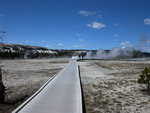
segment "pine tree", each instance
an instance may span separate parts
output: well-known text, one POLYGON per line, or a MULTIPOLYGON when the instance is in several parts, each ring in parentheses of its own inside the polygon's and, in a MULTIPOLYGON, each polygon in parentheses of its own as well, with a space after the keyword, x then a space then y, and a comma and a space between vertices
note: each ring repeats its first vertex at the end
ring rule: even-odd
POLYGON ((150 67, 146 67, 139 76, 138 80, 136 81, 139 83, 146 84, 147 86, 147 91, 150 92, 150 67))

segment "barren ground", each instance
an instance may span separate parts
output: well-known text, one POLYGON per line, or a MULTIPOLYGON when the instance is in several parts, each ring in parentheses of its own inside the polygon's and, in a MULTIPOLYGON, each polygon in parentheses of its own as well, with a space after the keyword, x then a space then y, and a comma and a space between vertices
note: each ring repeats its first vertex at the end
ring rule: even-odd
POLYGON ((6 97, 6 104, 0 104, 0 113, 9 113, 17 107, 28 98, 35 92, 47 81, 52 77, 60 70, 66 65, 67 65, 70 59, 63 58, 61 59, 44 59, 26 60, 0 60, 0 66, 2 66, 3 74, 3 82, 7 89, 6 92, 7 96, 6 97))
POLYGON ((79 61, 80 68, 84 94, 86 109, 87 113, 150 113, 150 95, 143 91, 140 91, 145 88, 145 85, 141 85, 136 82, 140 72, 142 71, 144 67, 150 66, 150 61, 126 61, 96 60, 81 60, 83 61, 79 61))
MULTIPOLYGON (((146 92, 140 91, 145 88, 145 85, 141 85, 136 82, 140 72, 142 71, 144 67, 150 66, 150 61, 129 61, 97 60, 83 60, 79 62, 80 68, 85 100, 86 108, 87 113, 150 113, 150 96, 146 92)), ((7 88, 6 93, 7 95, 6 100, 6 104, 0 104, 0 113, 9 113, 13 110, 29 97, 36 91, 48 80, 57 72, 61 69, 66 65, 67 65, 70 59, 39 59, 34 60, 1 60, 0 65, 2 65, 3 73, 3 80, 6 87, 7 88)))

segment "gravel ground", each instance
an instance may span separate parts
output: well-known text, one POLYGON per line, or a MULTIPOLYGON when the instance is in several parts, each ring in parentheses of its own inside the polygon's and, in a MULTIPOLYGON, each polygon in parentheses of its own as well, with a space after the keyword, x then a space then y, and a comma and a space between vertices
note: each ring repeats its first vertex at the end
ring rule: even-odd
POLYGON ((150 95, 146 94, 148 93, 140 90, 147 88, 146 87, 146 86, 142 84, 138 84, 136 81, 140 73, 145 67, 150 66, 150 61, 123 61, 103 60, 81 60, 79 62, 83 87, 86 109, 87 113, 150 113, 150 95))
POLYGON ((22 103, 34 93, 47 81, 52 77, 60 70, 65 66, 67 65, 70 59, 64 58, 60 59, 44 59, 26 60, 0 60, 0 66, 2 66, 3 74, 3 82, 7 89, 6 92, 7 96, 6 97, 6 103, 4 104, 0 104, 0 113, 9 113, 17 107, 22 103))

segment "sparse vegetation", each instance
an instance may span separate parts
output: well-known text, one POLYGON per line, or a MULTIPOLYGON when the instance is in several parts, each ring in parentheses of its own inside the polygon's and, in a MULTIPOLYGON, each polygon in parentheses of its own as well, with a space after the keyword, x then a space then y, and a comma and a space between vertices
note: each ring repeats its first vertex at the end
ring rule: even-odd
POLYGON ((80 66, 82 84, 83 84, 84 97, 86 106, 86 112, 89 113, 150 113, 149 108, 150 108, 150 104, 149 95, 147 95, 145 91, 141 93, 141 89, 145 88, 145 84, 140 84, 140 86, 137 82, 137 76, 138 78, 140 72, 146 67, 150 66, 150 65, 149 61, 136 61, 135 59, 132 61, 116 60, 112 60, 108 59, 110 60, 80 60, 79 64, 80 66))
POLYGON ((137 81, 138 83, 142 83, 147 85, 147 90, 150 94, 150 67, 146 67, 139 76, 138 80, 137 81))
POLYGON ((82 52, 78 54, 78 55, 80 59, 84 59, 85 55, 86 57, 86 52, 82 52))

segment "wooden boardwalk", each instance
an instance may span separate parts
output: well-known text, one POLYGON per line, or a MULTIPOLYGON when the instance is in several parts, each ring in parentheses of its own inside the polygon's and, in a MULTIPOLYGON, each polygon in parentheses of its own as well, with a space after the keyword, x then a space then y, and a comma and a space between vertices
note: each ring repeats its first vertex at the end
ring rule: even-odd
POLYGON ((11 113, 83 113, 82 96, 81 85, 80 81, 78 65, 76 60, 71 60, 67 66, 58 74, 54 76, 52 80, 50 80, 38 91, 20 106, 15 110, 11 113))

